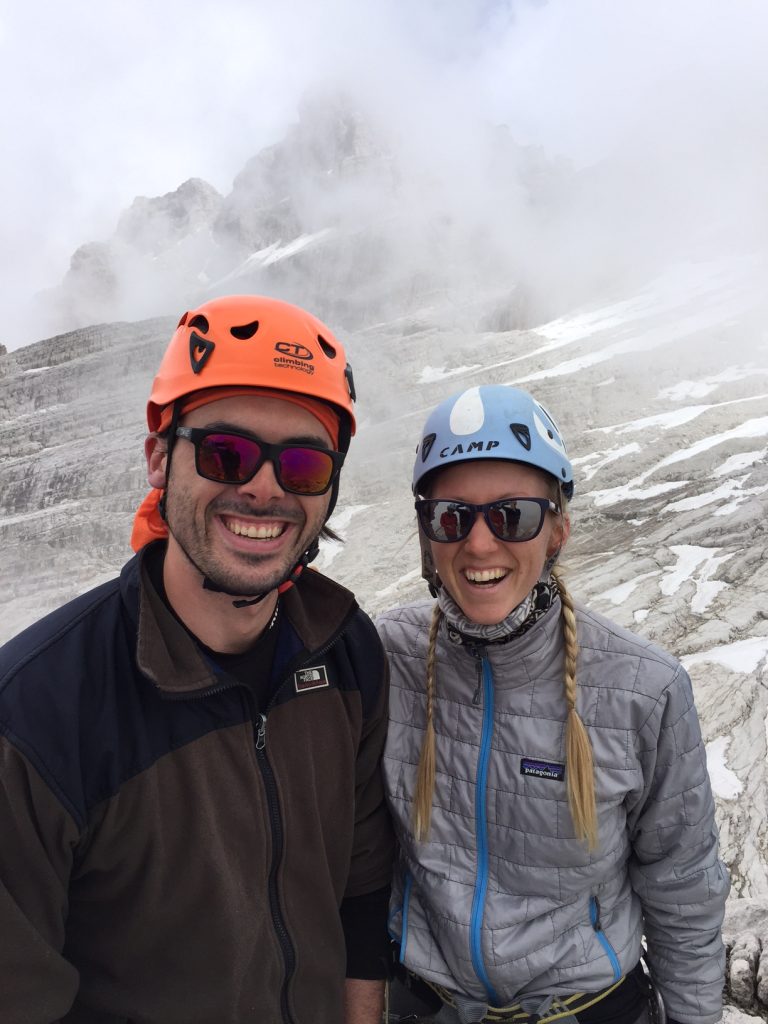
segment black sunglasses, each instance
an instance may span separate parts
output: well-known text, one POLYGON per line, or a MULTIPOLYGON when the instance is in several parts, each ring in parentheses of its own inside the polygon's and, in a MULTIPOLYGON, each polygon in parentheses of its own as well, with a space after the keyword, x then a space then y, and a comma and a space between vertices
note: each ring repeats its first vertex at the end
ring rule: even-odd
POLYGON ((461 541, 468 537, 476 521, 477 514, 481 513, 490 531, 499 539, 506 542, 522 542, 534 539, 541 531, 547 511, 560 514, 560 507, 549 499, 523 497, 503 499, 483 504, 476 504, 450 499, 420 499, 414 503, 421 528, 429 540, 441 543, 449 543, 461 541))
POLYGON ((343 453, 317 446, 302 444, 270 444, 247 434, 200 428, 177 427, 176 436, 190 441, 195 446, 195 463, 197 473, 206 479, 219 483, 242 485, 252 480, 266 460, 273 466, 277 482, 284 491, 300 495, 315 496, 326 492, 341 469, 345 457, 343 453))

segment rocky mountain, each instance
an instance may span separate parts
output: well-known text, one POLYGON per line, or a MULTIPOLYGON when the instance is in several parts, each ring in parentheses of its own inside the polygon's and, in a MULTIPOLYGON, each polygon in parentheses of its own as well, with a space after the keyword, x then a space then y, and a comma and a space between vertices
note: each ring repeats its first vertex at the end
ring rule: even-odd
MULTIPOLYGON (((717 802, 723 853, 734 878, 729 918, 729 991, 733 1006, 768 1019, 768 959, 762 967, 762 942, 768 943, 768 621, 763 573, 768 559, 768 352, 764 255, 754 252, 668 262, 662 271, 605 274, 600 290, 564 289, 549 298, 525 276, 510 247, 503 273, 489 271, 504 252, 497 233, 475 234, 481 220, 441 221, 434 201, 426 218, 415 217, 413 182, 403 184, 381 145, 362 124, 334 114, 320 133, 317 115, 306 114, 291 139, 257 155, 224 198, 194 180, 161 200, 137 200, 108 244, 82 249, 56 301, 86 302, 75 278, 89 281, 90 317, 101 309, 110 321, 61 334, 0 356, 0 514, 0 641, 75 594, 113 575, 127 557, 132 513, 146 490, 142 445, 145 401, 160 355, 184 306, 207 294, 256 289, 295 299, 327 319, 347 345, 358 389, 359 428, 344 474, 334 525, 346 544, 325 544, 317 564, 354 590, 369 612, 424 594, 409 486, 411 463, 426 410, 451 391, 485 382, 514 383, 529 388, 556 414, 577 470, 572 535, 563 561, 574 596, 667 647, 682 659, 694 682, 717 802), (144 300, 139 294, 156 271, 158 288, 144 300), (180 296, 173 310, 166 309, 168 293, 180 296), (177 273, 177 287, 160 286, 177 273)), ((569 178, 566 170, 530 153, 529 181, 569 178)), ((505 136, 496 151, 502 167, 511 147, 505 136)), ((539 207, 550 217, 555 201, 551 194, 539 207)), ((517 172, 526 163, 513 151, 517 172)), ((499 206, 499 221, 514 214, 499 206)))
POLYGON ((564 194, 577 194, 581 180, 563 160, 552 159, 536 148, 517 145, 506 128, 479 128, 476 138, 463 140, 474 160, 465 168, 441 166, 439 155, 413 152, 383 121, 361 111, 348 96, 333 94, 303 102, 296 122, 278 142, 261 150, 244 165, 226 196, 194 177, 166 196, 137 198, 121 216, 112 237, 88 242, 75 251, 63 281, 38 296, 29 314, 41 337, 101 322, 169 315, 219 293, 260 292, 302 302, 327 319, 361 325, 415 310, 431 294, 441 302, 454 291, 493 281, 498 289, 516 293, 515 318, 528 316, 531 305, 552 307, 552 299, 533 287, 532 267, 542 258, 535 250, 545 243, 551 219, 562 212, 564 194))

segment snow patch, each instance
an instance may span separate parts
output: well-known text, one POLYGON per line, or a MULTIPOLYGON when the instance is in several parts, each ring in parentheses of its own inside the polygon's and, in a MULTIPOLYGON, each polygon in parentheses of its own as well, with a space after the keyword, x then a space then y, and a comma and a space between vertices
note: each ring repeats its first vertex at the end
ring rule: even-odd
POLYGON ((686 669, 698 664, 709 662, 718 664, 732 671, 744 674, 753 674, 768 655, 768 637, 752 637, 729 644, 722 645, 681 658, 681 662, 686 669))
POLYGON ((711 579, 720 566, 734 556, 733 552, 717 557, 718 548, 707 548, 690 545, 678 545, 669 548, 677 559, 677 565, 664 567, 666 575, 662 580, 660 586, 661 592, 667 596, 674 595, 685 582, 693 582, 696 588, 696 592, 691 602, 691 611, 695 614, 702 614, 722 590, 727 588, 729 584, 711 579))
POLYGON ((731 740, 731 736, 721 736, 706 745, 707 766, 713 791, 720 799, 729 800, 737 798, 743 790, 743 785, 734 771, 727 766, 727 753, 731 740))
POLYGON ((627 600, 643 580, 659 575, 659 571, 655 570, 635 576, 631 579, 596 596, 596 599, 608 601, 615 605, 621 605, 627 600))

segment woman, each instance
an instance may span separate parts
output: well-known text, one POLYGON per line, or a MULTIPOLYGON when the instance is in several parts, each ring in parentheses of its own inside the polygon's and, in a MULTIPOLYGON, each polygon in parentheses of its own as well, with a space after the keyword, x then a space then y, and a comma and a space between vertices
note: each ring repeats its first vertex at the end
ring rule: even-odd
POLYGON ((670 1018, 688 1024, 712 1024, 720 1018, 724 963, 721 926, 729 879, 717 855, 717 832, 704 752, 689 679, 677 660, 656 646, 574 603, 554 567, 571 530, 566 506, 573 493, 572 469, 557 425, 528 392, 505 386, 483 386, 452 396, 430 413, 418 447, 413 482, 426 577, 436 601, 405 606, 383 615, 378 625, 391 661, 392 688, 384 777, 401 847, 389 926, 410 987, 422 981, 437 998, 438 1022, 537 1021, 627 1024, 648 1019, 649 989, 640 960, 642 936, 646 938, 650 967, 670 1018))

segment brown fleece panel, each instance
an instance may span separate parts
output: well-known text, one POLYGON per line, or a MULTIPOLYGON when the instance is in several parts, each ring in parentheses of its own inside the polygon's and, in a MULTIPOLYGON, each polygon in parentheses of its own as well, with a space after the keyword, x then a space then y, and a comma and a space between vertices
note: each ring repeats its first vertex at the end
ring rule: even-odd
POLYGON ((184 693, 212 685, 215 680, 198 647, 190 641, 187 633, 156 592, 149 579, 146 564, 141 565, 142 585, 140 589, 139 624, 137 646, 137 658, 140 669, 162 689, 172 692, 184 693))
POLYGON ((268 720, 266 749, 278 775, 281 806, 285 822, 285 853, 280 876, 289 931, 304 935, 292 997, 297 1016, 312 1020, 311 1009, 319 987, 328 986, 328 978, 346 974, 346 948, 337 908, 345 896, 373 891, 389 884, 392 870, 393 839, 381 781, 379 759, 387 721, 379 716, 367 735, 363 735, 359 693, 321 690, 302 694, 288 704, 275 708, 268 720), (317 895, 311 903, 306 900, 308 890, 317 895), (343 733, 338 726, 340 719, 348 723, 343 733))
POLYGON ((90 840, 72 877, 67 953, 82 971, 81 1001, 84 1005, 154 1024, 178 1024, 281 1019, 277 1001, 284 972, 266 898, 271 839, 263 786, 256 764, 250 723, 214 732, 163 757, 145 772, 125 783, 117 795, 98 809, 90 840))
POLYGON ((78 987, 77 971, 61 956, 67 910, 67 882, 78 832, 74 821, 53 796, 32 766, 4 737, 0 738, 0 1020, 5 1024, 60 1020, 71 1005, 78 987))
POLYGON ((304 572, 297 586, 286 591, 281 598, 284 609, 308 650, 319 650, 338 629, 356 602, 353 594, 341 585, 310 568, 304 572), (316 612, 322 608, 322 615, 316 612))

